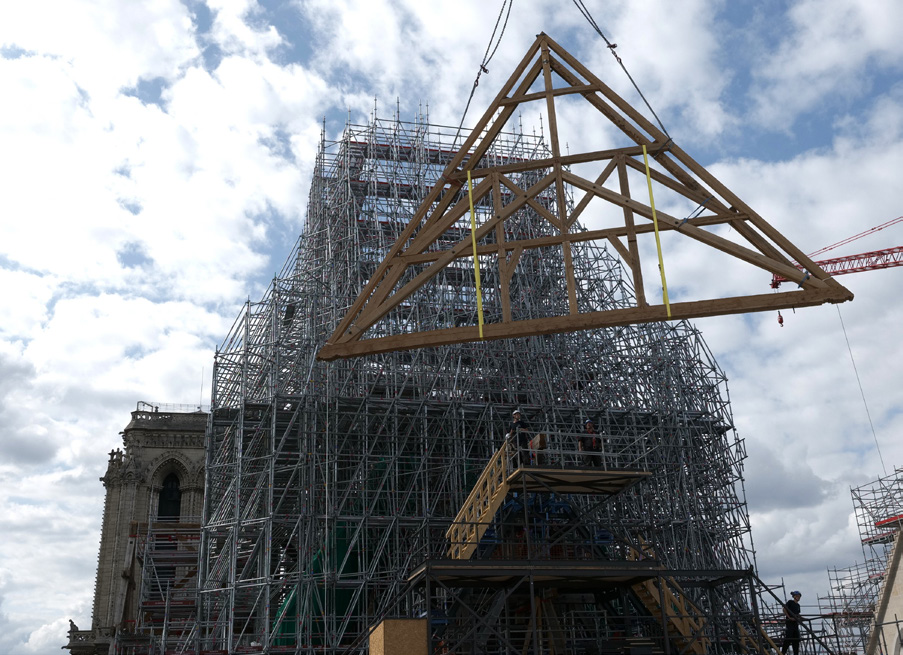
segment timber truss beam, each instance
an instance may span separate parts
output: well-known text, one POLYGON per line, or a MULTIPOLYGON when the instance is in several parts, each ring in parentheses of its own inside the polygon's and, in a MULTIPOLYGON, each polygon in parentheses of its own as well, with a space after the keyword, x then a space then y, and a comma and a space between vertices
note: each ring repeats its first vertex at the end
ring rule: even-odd
POLYGON ((723 184, 546 34, 540 34, 427 196, 317 356, 324 360, 458 343, 549 334, 632 324, 811 306, 852 300, 852 295, 723 184), (639 241, 654 232, 653 219, 660 233, 676 234, 798 284, 798 288, 788 292, 654 303, 645 296, 639 241), (492 321, 430 330, 397 333, 377 328, 378 337, 366 334, 459 259, 474 262, 474 243, 480 268, 495 267, 487 277, 501 309, 492 321), (635 293, 635 307, 591 308, 579 300, 580 282, 574 272, 574 246, 590 241, 609 243, 628 268, 635 293), (519 263, 529 251, 553 248, 560 252, 562 287, 566 292, 566 313, 538 318, 516 318, 512 310, 511 283, 519 263), (488 167, 482 164, 513 114, 530 103, 541 103, 548 118, 551 156, 488 167), (593 120, 613 125, 626 145, 615 148, 562 155, 556 102, 576 96, 586 100, 593 120), (527 210, 548 223, 545 233, 524 239, 505 228, 507 220, 527 210), (641 175, 664 206, 674 206, 675 201, 698 208, 686 219, 655 209, 646 190, 632 195, 629 178, 641 175), (602 203, 619 218, 616 225, 585 230, 576 223, 591 205, 602 203), (491 215, 471 230, 459 228, 468 224, 471 202, 485 211, 491 207, 491 215), (717 234, 717 226, 730 226, 737 242, 717 234), (449 246, 447 234, 455 229, 466 236, 449 246), (576 172, 595 166, 599 175, 589 178, 576 172), (655 166, 645 166, 644 147, 655 166), (468 193, 468 172, 474 188, 468 193))

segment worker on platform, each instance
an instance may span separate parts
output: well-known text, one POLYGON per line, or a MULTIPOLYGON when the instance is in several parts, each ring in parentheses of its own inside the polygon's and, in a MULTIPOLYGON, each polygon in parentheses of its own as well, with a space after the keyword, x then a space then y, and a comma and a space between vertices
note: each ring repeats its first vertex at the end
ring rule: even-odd
POLYGON ((795 590, 791 592, 791 599, 784 605, 785 623, 785 630, 784 639, 781 648, 781 652, 786 655, 788 648, 792 646, 794 655, 798 655, 800 640, 800 623, 803 619, 801 616, 801 607, 799 603, 802 594, 799 591, 795 590))
POLYGON ((592 419, 586 419, 584 426, 584 431, 578 439, 578 450, 582 453, 583 464, 587 467, 602 466, 601 443, 601 439, 597 433, 592 419))
POLYGON ((512 413, 512 420, 506 437, 511 441, 511 445, 517 448, 519 466, 526 466, 530 464, 530 435, 527 423, 523 418, 521 411, 516 408, 512 413))

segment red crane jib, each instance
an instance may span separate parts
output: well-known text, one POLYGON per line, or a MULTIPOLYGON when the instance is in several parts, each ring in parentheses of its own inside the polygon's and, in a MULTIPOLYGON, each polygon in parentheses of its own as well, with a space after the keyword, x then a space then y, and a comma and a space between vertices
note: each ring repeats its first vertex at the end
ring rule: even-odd
MULTIPOLYGON (((824 260, 814 262, 827 273, 833 276, 851 273, 889 268, 903 265, 903 246, 824 260)), ((776 289, 781 283, 789 281, 781 276, 773 275, 771 287, 776 289)), ((796 264, 797 268, 804 270, 802 266, 796 264)))

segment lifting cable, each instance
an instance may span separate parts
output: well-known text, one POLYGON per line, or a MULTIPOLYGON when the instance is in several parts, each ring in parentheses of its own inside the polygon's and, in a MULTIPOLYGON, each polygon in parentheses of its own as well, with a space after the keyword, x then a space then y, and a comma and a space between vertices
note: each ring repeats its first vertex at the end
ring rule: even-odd
POLYGON ((599 27, 584 4, 582 0, 572 0, 578 9, 592 27, 606 43, 607 47, 622 69, 649 110, 655 118, 663 133, 667 136, 669 141, 673 140, 670 135, 633 78, 627 70, 622 60, 616 52, 617 44, 608 40, 599 27))
MULTIPOLYGON (((617 44, 610 41, 601 30, 582 0, 573 0, 575 5, 591 26, 605 42, 608 49, 618 63, 653 116, 667 139, 665 147, 673 141, 663 123, 652 107, 627 69, 623 61, 616 52, 617 44)), ((653 197, 651 174, 648 161, 646 145, 642 144, 651 206, 663 293, 663 299, 668 318, 671 319, 671 314, 660 239, 653 197)), ((694 212, 700 212, 709 198, 708 197, 694 212)), ((681 224, 686 223, 694 214, 690 214, 681 224)))
POLYGON ((837 309, 838 314, 850 356, 856 378, 860 391, 863 402, 875 443, 877 452, 885 475, 887 475, 887 471, 880 448, 877 436, 870 413, 861 381, 847 334, 840 310, 839 305, 834 305, 837 309))
POLYGON ((470 105, 478 86, 481 75, 489 72, 487 67, 498 48, 500 44, 506 28, 513 4, 513 0, 503 0, 501 8, 495 25, 478 71, 476 76, 455 136, 454 142, 456 142, 459 136, 470 105), (504 22, 501 21, 504 14, 504 22), (498 29, 501 23, 501 30, 498 29), (498 32, 498 38, 495 37, 498 32))
POLYGON ((903 221, 903 216, 901 216, 884 223, 842 240, 836 243, 822 248, 814 252, 808 254, 807 257, 812 258, 833 249, 846 244, 863 237, 867 236, 903 221))

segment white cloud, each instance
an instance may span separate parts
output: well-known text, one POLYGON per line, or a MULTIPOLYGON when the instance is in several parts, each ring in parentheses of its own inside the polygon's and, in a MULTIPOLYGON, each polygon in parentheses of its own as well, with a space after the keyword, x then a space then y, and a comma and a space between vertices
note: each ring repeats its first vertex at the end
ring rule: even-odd
POLYGON ((212 28, 212 38, 220 47, 228 52, 256 58, 265 58, 266 52, 282 44, 282 38, 273 25, 260 25, 255 19, 261 10, 256 0, 209 0, 206 4, 214 14, 214 22, 212 28))
POLYGON ((804 112, 819 110, 821 104, 833 104, 833 95, 848 103, 866 94, 882 72, 898 76, 903 60, 903 44, 898 37, 896 26, 903 24, 903 6, 893 0, 880 0, 864 3, 853 0, 805 0, 792 6, 787 15, 791 35, 766 60, 763 67, 756 72, 758 83, 751 96, 755 99, 754 118, 764 123, 777 126, 789 125, 804 112))
MULTIPOLYGON (((61 646, 68 617, 87 628, 99 531, 104 453, 120 444, 118 434, 136 400, 186 403, 208 402, 212 353, 245 296, 258 295, 261 285, 278 266, 299 229, 322 116, 335 95, 320 76, 298 64, 276 66, 266 54, 280 42, 273 28, 248 27, 240 17, 253 14, 254 5, 218 7, 212 31, 200 38, 181 2, 136 5, 58 2, 58 21, 46 21, 46 5, 0 8, 0 80, 10 101, 0 106, 0 181, 0 284, 0 439, 4 546, 0 546, 0 568, 6 571, 3 610, 7 623, 0 644, 2 653, 40 653, 61 646), (143 103, 132 86, 161 77, 159 104, 143 103), (196 43, 216 41, 222 57, 216 70, 208 71, 196 43)), ((154 102, 153 94, 139 87, 138 95, 154 102)))
MULTIPOLYGON (((719 60, 722 49, 727 49, 716 21, 717 9, 725 3, 697 0, 690 3, 657 2, 651 3, 626 3, 607 38, 618 43, 618 35, 630 35, 619 43, 616 51, 654 110, 665 123, 665 127, 683 142, 706 139, 721 134, 735 121, 722 106, 722 97, 731 75, 719 60)), ((620 92, 635 106, 652 119, 641 99, 621 70, 615 64, 602 46, 598 45, 595 49, 600 70, 608 69, 620 92)))
POLYGON ((80 86, 93 96, 111 96, 119 87, 135 85, 140 78, 173 77, 186 62, 199 55, 191 30, 191 21, 185 6, 177 0, 159 0, 137 4, 125 4, 111 0, 95 0, 90 2, 28 3, 5 4, 0 10, 0 43, 44 54, 68 63, 72 68, 80 86))
POLYGON ((4 299, 0 305, 0 333, 6 341, 28 339, 47 317, 47 305, 51 298, 56 284, 54 279, 20 270, 11 270, 0 268, 0 288, 4 289, 4 299))

